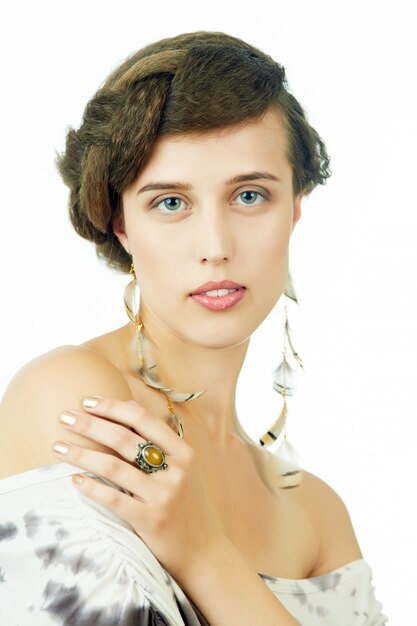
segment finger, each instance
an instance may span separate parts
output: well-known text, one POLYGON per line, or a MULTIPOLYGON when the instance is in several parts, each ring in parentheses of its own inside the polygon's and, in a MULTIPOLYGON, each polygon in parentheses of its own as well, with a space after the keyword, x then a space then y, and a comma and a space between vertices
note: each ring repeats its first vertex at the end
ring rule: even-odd
POLYGON ((59 416, 59 420, 64 428, 71 431, 102 444, 118 453, 123 458, 132 463, 134 462, 138 451, 137 446, 138 443, 146 443, 145 439, 125 426, 116 423, 84 412, 76 411, 67 411, 59 416))
POLYGON ((140 536, 137 526, 139 519, 145 530, 147 517, 149 512, 147 505, 136 498, 133 498, 103 483, 100 479, 96 479, 82 474, 74 474, 72 482, 75 487, 86 496, 91 498, 103 506, 111 510, 133 526, 135 526, 135 531, 140 536))
POLYGON ((176 455, 181 453, 181 446, 182 440, 166 423, 152 415, 143 407, 133 400, 127 401, 122 401, 110 398, 102 397, 96 397, 94 398, 88 398, 83 401, 84 408, 90 414, 94 414, 103 417, 108 417, 117 422, 132 427, 142 437, 147 440, 150 440, 160 447, 168 454, 176 455))
MULTIPOLYGON (((132 493, 145 503, 149 503, 157 497, 158 486, 157 482, 160 477, 149 474, 113 455, 72 444, 66 441, 57 441, 53 447, 53 451, 56 456, 62 458, 67 462, 104 478, 116 484, 120 487, 132 493)), ((160 473, 164 474, 165 470, 159 470, 156 474, 160 473)))

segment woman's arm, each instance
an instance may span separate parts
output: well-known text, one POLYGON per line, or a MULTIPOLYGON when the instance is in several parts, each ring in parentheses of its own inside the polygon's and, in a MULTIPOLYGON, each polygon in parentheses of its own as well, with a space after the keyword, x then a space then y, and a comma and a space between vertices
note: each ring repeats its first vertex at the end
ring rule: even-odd
MULTIPOLYGON (((64 437, 73 444, 94 450, 112 452, 109 448, 79 433, 65 431, 58 420, 58 415, 68 407, 82 408, 81 399, 89 394, 107 395, 127 400, 131 398, 130 390, 116 369, 92 352, 75 346, 65 346, 40 357, 25 366, 14 378, 7 389, 0 407, 0 442, 5 444, 4 454, 0 459, 0 477, 9 475, 58 461, 51 449, 53 441, 64 437)), ((224 543, 217 552, 210 552, 209 559, 188 569, 190 576, 184 577, 186 584, 184 591, 207 618, 211 626, 217 624, 253 624, 258 617, 268 624, 296 624, 263 582, 248 566, 246 562, 232 544, 224 543)))

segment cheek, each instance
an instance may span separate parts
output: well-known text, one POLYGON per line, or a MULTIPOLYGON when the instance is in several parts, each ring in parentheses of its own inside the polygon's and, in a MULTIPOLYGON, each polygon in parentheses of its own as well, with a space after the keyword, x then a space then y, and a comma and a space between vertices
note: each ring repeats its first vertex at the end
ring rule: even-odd
POLYGON ((258 292, 262 297, 266 299, 268 307, 272 308, 284 290, 287 279, 289 266, 289 249, 290 225, 281 223, 275 228, 270 228, 263 238, 261 247, 257 250, 253 250, 254 285, 260 286, 261 290, 258 292))
POLYGON ((254 255, 259 255, 260 265, 268 265, 278 272, 284 263, 285 264, 288 258, 289 246, 291 231, 291 224, 289 219, 280 218, 265 224, 261 231, 257 230, 253 252, 254 255))
POLYGON ((265 253, 262 265, 259 269, 259 274, 257 280, 257 284, 262 285, 264 294, 267 294, 267 300, 276 301, 284 289, 287 279, 289 267, 289 259, 288 248, 282 248, 279 252, 275 251, 270 254, 265 253))
POLYGON ((135 261, 135 268, 142 296, 149 302, 156 299, 160 301, 166 297, 169 298, 176 285, 180 287, 183 269, 177 246, 171 237, 165 241, 159 232, 158 238, 150 236, 149 230, 146 237, 136 237, 133 246, 133 250, 135 261))

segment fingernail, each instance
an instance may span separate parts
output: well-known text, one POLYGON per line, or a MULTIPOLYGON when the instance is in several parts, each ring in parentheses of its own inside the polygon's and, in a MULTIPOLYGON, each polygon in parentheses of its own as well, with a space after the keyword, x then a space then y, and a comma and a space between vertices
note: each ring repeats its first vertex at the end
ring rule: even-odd
POLYGON ((87 408, 92 408, 96 407, 99 401, 99 399, 95 397, 87 397, 83 399, 83 405, 87 408))
POLYGON ((81 484, 84 480, 84 476, 80 474, 74 474, 72 477, 73 481, 79 484, 81 484))
POLYGON ((76 422, 76 417, 73 415, 69 413, 64 413, 59 416, 59 421, 64 424, 66 425, 73 426, 76 422))
POLYGON ((58 454, 60 454, 64 455, 68 452, 69 448, 70 447, 60 442, 58 442, 53 445, 53 450, 58 454))

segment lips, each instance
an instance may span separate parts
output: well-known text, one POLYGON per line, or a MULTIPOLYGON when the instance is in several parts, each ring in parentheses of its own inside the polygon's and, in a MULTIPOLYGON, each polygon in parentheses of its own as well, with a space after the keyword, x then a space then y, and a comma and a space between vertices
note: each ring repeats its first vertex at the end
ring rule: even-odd
POLYGON ((221 281, 210 281, 201 285, 193 292, 188 295, 192 301, 210 311, 219 313, 224 312, 236 306, 244 298, 246 291, 246 287, 233 281, 227 280, 221 281))
POLYGON ((216 282, 211 281, 201 285, 195 290, 189 294, 190 296, 207 292, 207 291, 223 289, 244 289, 246 288, 242 285, 229 280, 222 280, 224 281, 216 282))

